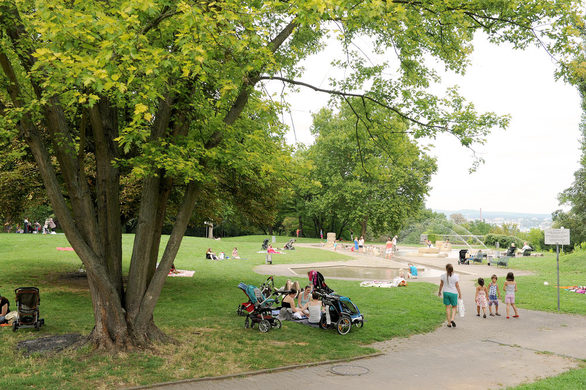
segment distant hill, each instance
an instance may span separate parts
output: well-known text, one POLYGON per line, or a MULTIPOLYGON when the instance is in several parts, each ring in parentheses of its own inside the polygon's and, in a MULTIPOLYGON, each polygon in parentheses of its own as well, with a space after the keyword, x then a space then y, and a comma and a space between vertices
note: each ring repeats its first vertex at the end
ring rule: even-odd
MULTIPOLYGON (((515 212, 493 211, 486 211, 482 210, 482 218, 485 219, 491 219, 489 220, 500 218, 505 220, 528 219, 551 220, 551 214, 529 213, 515 212)), ((480 219, 480 210, 463 209, 461 210, 445 210, 433 209, 434 212, 441 213, 445 214, 448 218, 452 214, 461 214, 468 219, 471 220, 480 219)))

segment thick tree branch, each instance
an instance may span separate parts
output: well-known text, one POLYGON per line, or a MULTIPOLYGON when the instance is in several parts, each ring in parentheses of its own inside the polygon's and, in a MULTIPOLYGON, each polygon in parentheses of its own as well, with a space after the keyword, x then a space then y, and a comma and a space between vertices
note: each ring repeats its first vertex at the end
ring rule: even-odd
MULTIPOLYGON (((224 118, 224 123, 231 126, 237 119, 245 108, 251 93, 254 86, 260 79, 260 71, 257 71, 250 74, 244 81, 240 89, 240 91, 231 108, 224 118)), ((297 22, 293 20, 287 24, 279 34, 268 43, 267 48, 273 53, 277 51, 285 41, 293 32, 297 26, 297 22)), ((216 146, 221 142, 222 134, 220 131, 216 131, 210 138, 210 139, 206 144, 206 148, 210 149, 216 146)))

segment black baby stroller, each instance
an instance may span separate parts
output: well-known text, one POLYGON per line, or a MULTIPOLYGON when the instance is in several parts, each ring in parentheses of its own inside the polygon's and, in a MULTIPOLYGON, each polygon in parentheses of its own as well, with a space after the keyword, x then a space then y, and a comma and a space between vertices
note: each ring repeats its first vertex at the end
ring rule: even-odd
POLYGON ((310 282, 312 283, 314 290, 324 294, 330 294, 334 292, 335 291, 328 287, 323 276, 320 272, 313 270, 312 270, 308 272, 308 277, 310 282))
POLYGON ((458 264, 469 264, 469 260, 467 257, 468 253, 468 249, 462 249, 459 251, 459 255, 458 264))
POLYGON ((293 246, 295 241, 295 239, 290 239, 284 246, 283 250, 295 250, 295 247, 293 246))
POLYGON ((260 332, 264 333, 268 332, 271 328, 281 328, 282 325, 280 320, 272 315, 273 305, 276 302, 275 299, 270 298, 263 295, 259 288, 252 285, 246 285, 245 283, 241 283, 237 286, 243 290, 248 297, 252 306, 251 308, 247 309, 248 313, 245 320, 244 327, 247 328, 254 328, 254 325, 257 324, 260 332))
POLYGON ((40 298, 39 289, 35 287, 21 287, 16 289, 15 288, 17 312, 17 318, 14 319, 12 327, 13 331, 15 331, 20 328, 32 328, 39 330, 42 325, 44 325, 44 319, 39 319, 39 310, 40 298))
POLYGON ((261 247, 261 250, 267 250, 268 248, 269 243, 269 239, 264 239, 261 247))
POLYGON ((342 296, 335 294, 324 294, 318 293, 321 297, 322 303, 326 310, 320 320, 319 325, 321 329, 335 328, 340 335, 344 335, 351 331, 352 325, 362 329, 364 323, 364 317, 360 312, 356 305, 351 301, 349 297, 342 296))

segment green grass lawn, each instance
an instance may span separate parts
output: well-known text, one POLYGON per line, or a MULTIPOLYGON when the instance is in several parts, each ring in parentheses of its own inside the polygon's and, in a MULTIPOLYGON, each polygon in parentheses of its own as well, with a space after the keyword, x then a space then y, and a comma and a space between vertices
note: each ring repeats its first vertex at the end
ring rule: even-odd
MULTIPOLYGON (((544 311, 557 311, 557 294, 556 255, 549 253, 542 257, 518 257, 511 260, 509 264, 510 268, 517 269, 534 271, 536 275, 515 277, 518 284, 518 290, 517 294, 519 306, 523 308, 544 311)), ((560 255, 560 286, 581 285, 586 285, 586 251, 577 251, 572 254, 560 255)), ((560 292, 561 312, 586 315, 586 295, 572 292, 562 289, 560 292)))
POLYGON ((555 390, 566 389, 570 390, 579 389, 586 389, 586 362, 582 362, 581 367, 567 372, 554 377, 544 379, 537 382, 522 385, 510 389, 523 390, 555 390))
MULTIPOLYGON (((374 352, 368 343, 434 330, 443 320, 442 304, 434 293, 438 287, 425 283, 413 283, 403 289, 378 289, 360 288, 358 282, 330 280, 329 284, 339 292, 350 297, 365 315, 367 320, 363 329, 353 329, 347 336, 294 323, 285 323, 282 329, 263 334, 256 329, 243 329, 244 317, 236 316, 236 307, 247 298, 237 287, 238 283, 260 284, 267 278, 251 271, 255 265, 263 264, 265 255, 257 253, 264 236, 240 237, 214 241, 201 238, 186 237, 175 262, 177 269, 196 270, 194 278, 168 278, 155 312, 155 322, 167 333, 179 341, 180 345, 157 345, 153 350, 132 352, 113 356, 93 352, 89 347, 50 355, 24 356, 15 349, 18 341, 55 334, 78 332, 87 335, 94 325, 86 280, 66 278, 81 265, 74 253, 57 251, 56 247, 69 246, 63 235, 32 235, 0 234, 0 291, 14 303, 14 288, 22 286, 38 286, 41 291, 41 314, 46 324, 39 334, 26 328, 14 333, 7 327, 0 328, 3 352, 0 358, 0 388, 70 389, 111 388, 241 372, 292 364, 353 357, 374 352), (224 251, 228 256, 236 245, 243 260, 208 261, 203 257, 209 246, 217 253, 224 251)), ((273 263, 300 263, 349 260, 343 254, 311 248, 299 248, 284 255, 273 255, 273 263)), ((124 257, 129 260, 133 236, 127 235, 123 237, 124 257)), ((277 247, 289 239, 277 236, 277 247)), ((276 285, 283 285, 287 278, 276 278, 276 285)), ((320 240, 302 239, 298 242, 316 242, 320 240)), ((308 279, 297 278, 303 286, 308 279)))
MULTIPOLYGON (((532 276, 520 276, 515 278, 518 283, 517 301, 520 307, 528 309, 544 311, 557 311, 557 290, 556 255, 549 253, 542 257, 519 257, 511 260, 509 264, 513 271, 517 269, 529 270, 536 273, 532 276), (548 281, 548 285, 543 284, 548 281)), ((517 387, 515 389, 523 390, 530 389, 586 389, 586 362, 583 362, 580 368, 569 371, 560 375, 517 387)), ((577 285, 586 285, 586 251, 582 250, 568 255, 560 255, 560 286, 577 285)), ((561 289, 560 294, 560 304, 561 312, 586 315, 586 295, 571 292, 561 289)))

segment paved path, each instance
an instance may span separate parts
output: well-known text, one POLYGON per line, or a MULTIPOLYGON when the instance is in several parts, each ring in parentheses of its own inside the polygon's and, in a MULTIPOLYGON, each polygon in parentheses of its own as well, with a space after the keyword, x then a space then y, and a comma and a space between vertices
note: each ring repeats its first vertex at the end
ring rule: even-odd
MULTIPOLYGON (((472 274, 461 276, 461 285, 467 309, 465 318, 456 318, 457 328, 442 327, 430 333, 378 343, 373 346, 385 353, 381 356, 344 363, 329 364, 237 378, 184 382, 158 386, 159 390, 232 389, 246 390, 271 389, 282 389, 292 387, 321 390, 330 386, 337 389, 374 389, 391 388, 414 389, 488 389, 512 386, 544 377, 556 375, 578 365, 577 359, 586 359, 586 317, 532 311, 520 309, 520 319, 507 319, 503 316, 483 318, 475 316, 474 291, 474 281, 479 275, 488 277, 496 271, 494 267, 475 265, 469 266, 457 266, 455 270, 466 271, 472 274), (344 376, 335 374, 331 371, 352 369, 369 371, 361 376, 344 376)), ((409 257, 405 261, 441 267, 454 259, 422 259, 409 257)), ((371 258, 371 264, 380 264, 380 258, 371 258)), ((369 262, 367 256, 360 255, 360 262, 369 262)), ((498 270, 497 275, 503 276, 506 271, 498 270)), ((438 311, 443 309, 438 298, 438 311)), ((504 314, 503 304, 500 312, 504 314)))

